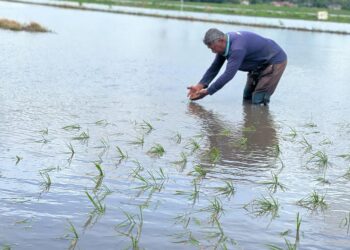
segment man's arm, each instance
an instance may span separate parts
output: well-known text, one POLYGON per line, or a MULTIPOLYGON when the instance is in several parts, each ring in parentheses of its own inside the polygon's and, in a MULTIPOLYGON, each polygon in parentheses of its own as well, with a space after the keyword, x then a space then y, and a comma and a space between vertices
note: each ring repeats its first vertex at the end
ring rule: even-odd
POLYGON ((243 60, 245 56, 245 50, 234 50, 233 52, 232 50, 232 55, 228 60, 228 61, 225 72, 208 88, 208 94, 212 95, 213 94, 220 89, 228 82, 234 77, 243 61, 243 60))
POLYGON ((226 59, 224 56, 220 55, 217 54, 214 60, 209 68, 208 68, 202 79, 198 82, 204 86, 204 88, 207 88, 210 83, 216 76, 220 70, 226 59))

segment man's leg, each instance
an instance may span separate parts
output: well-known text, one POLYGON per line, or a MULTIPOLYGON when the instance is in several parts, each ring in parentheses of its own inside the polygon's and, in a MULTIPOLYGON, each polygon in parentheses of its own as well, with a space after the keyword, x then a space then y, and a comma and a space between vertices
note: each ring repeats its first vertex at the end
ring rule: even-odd
POLYGON ((243 100, 246 101, 250 100, 251 101, 252 99, 252 95, 254 91, 255 88, 254 84, 254 80, 249 72, 247 75, 247 79, 243 94, 243 100))
POLYGON ((277 86, 286 67, 287 63, 287 61, 284 62, 280 64, 277 64, 268 66, 261 74, 261 78, 260 78, 256 87, 252 95, 252 103, 255 104, 265 104, 265 105, 269 103, 271 95, 273 94, 277 86))

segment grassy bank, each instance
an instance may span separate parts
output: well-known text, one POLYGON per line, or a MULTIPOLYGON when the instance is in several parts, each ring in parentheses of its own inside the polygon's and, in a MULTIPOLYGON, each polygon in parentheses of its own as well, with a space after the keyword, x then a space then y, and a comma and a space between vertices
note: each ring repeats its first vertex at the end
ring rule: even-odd
MULTIPOLYGON (((294 7, 277 7, 270 4, 263 4, 247 5, 234 4, 204 3, 188 2, 184 1, 182 5, 180 1, 160 0, 152 0, 154 1, 146 0, 67 0, 71 2, 77 2, 81 4, 88 3, 104 4, 110 6, 112 5, 127 6, 149 8, 173 10, 178 10, 200 12, 224 14, 228 14, 263 17, 285 18, 307 20, 317 20, 317 11, 324 11, 325 9, 316 8, 294 7)), ((328 21, 335 22, 350 23, 350 11, 344 10, 327 10, 329 13, 329 17, 328 21)))
POLYGON ((19 31, 38 32, 50 32, 45 28, 43 27, 39 24, 35 22, 31 22, 28 24, 22 24, 16 21, 7 19, 0 19, 0 28, 14 31, 19 31))

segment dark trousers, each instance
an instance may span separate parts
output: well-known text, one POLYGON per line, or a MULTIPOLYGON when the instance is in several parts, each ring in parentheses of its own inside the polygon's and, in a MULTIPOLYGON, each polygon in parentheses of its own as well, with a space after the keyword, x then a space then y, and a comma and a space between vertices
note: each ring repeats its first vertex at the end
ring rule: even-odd
POLYGON ((248 73, 247 80, 243 95, 244 100, 251 100, 253 104, 268 104, 271 96, 274 92, 285 69, 287 64, 287 61, 279 64, 274 64, 268 65, 261 70, 253 71, 248 73))

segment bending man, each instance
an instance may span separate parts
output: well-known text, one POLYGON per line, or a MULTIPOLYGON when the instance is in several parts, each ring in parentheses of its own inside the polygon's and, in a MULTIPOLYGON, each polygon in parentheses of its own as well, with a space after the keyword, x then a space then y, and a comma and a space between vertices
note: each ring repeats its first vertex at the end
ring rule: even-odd
POLYGON ((280 46, 272 40, 263 37, 251 32, 244 31, 224 33, 214 28, 207 31, 203 40, 204 44, 216 54, 215 59, 198 84, 189 87, 188 97, 192 100, 198 100, 208 95, 212 95, 223 87, 228 82, 233 78, 238 70, 249 72, 243 95, 244 100, 251 100, 253 104, 268 104, 271 96, 274 92, 287 64, 287 58, 286 54, 280 46), (215 81, 211 83, 218 73, 226 60, 227 64, 225 72, 215 81))

